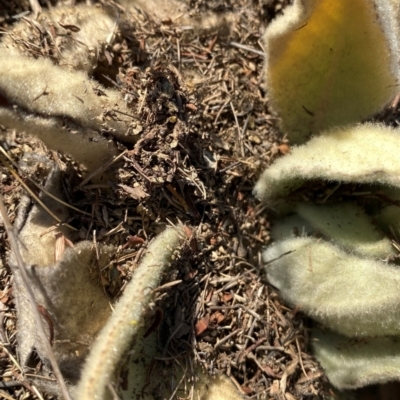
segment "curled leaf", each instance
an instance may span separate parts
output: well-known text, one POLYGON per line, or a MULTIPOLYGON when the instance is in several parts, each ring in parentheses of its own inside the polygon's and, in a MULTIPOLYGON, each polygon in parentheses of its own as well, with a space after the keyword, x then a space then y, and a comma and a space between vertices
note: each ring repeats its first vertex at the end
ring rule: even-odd
POLYGON ((399 30, 392 2, 385 0, 374 1, 370 0, 295 0, 293 5, 286 8, 283 16, 279 17, 269 25, 265 33, 266 55, 266 83, 269 91, 271 104, 281 117, 281 127, 293 143, 302 143, 312 136, 330 128, 360 121, 377 112, 396 95, 399 75, 398 59, 399 49, 399 30))
POLYGON ((293 215, 277 222, 272 231, 273 240, 282 240, 291 236, 294 227, 299 234, 303 235, 307 234, 320 235, 336 244, 345 250, 364 257, 379 259, 384 259, 390 255, 395 254, 395 250, 388 238, 374 226, 370 217, 365 214, 364 210, 355 204, 347 203, 343 203, 331 205, 318 205, 301 203, 295 206, 296 215, 293 215))
MULTIPOLYGON (((98 282, 100 269, 106 265, 115 250, 113 246, 99 246, 96 252, 92 242, 84 241, 72 247, 67 247, 55 262, 57 234, 69 234, 64 228, 55 229, 55 222, 41 206, 34 206, 23 223, 18 235, 22 257, 30 277, 30 285, 35 297, 36 304, 31 304, 14 257, 9 260, 15 283, 14 294, 18 311, 18 324, 19 354, 22 366, 27 365, 32 354, 35 351, 43 362, 48 362, 46 349, 39 334, 31 307, 38 307, 48 329, 48 340, 52 342, 54 353, 64 377, 73 385, 78 382, 82 364, 89 351, 93 339, 105 323, 110 313, 107 298, 98 282)), ((58 198, 62 198, 58 170, 54 168, 46 183, 45 189, 58 198)), ((44 194, 40 198, 46 206, 63 218, 67 216, 67 208, 44 194)), ((57 394, 57 388, 49 382, 46 386, 47 391, 57 394)), ((43 387, 43 380, 38 380, 37 384, 43 387)))
POLYGON ((312 139, 306 144, 293 148, 291 153, 279 159, 267 169, 263 173, 257 183, 254 191, 259 198, 267 202, 275 202, 286 197, 300 187, 307 181, 314 180, 335 181, 349 183, 360 183, 373 184, 378 183, 391 186, 400 187, 400 164, 398 160, 398 149, 400 145, 400 131, 389 127, 371 124, 365 124, 334 129, 325 133, 321 136, 312 139))
POLYGON ((72 7, 57 7, 42 12, 36 20, 25 18, 13 26, 5 35, 0 47, 2 52, 7 49, 9 55, 23 55, 34 58, 45 56, 49 58, 55 63, 68 69, 80 70, 92 74, 98 62, 98 58, 101 48, 106 45, 108 37, 112 36, 117 19, 116 13, 108 12, 102 7, 87 7, 79 5, 72 7), (43 39, 50 43, 46 47, 48 54, 42 54, 39 50, 42 46, 43 39))
POLYGON ((398 380, 398 373, 400 366, 400 337, 396 336, 392 337, 364 338, 360 340, 352 339, 335 333, 313 330, 313 340, 312 345, 315 355, 324 369, 327 376, 332 384, 339 389, 353 389, 369 385, 398 380))
POLYGON ((116 146, 108 137, 112 136, 124 141, 134 143, 138 136, 129 128, 132 121, 131 112, 119 91, 108 89, 88 78, 88 74, 92 74, 98 63, 101 51, 115 33, 118 19, 112 10, 110 16, 103 8, 78 6, 57 8, 42 13, 38 21, 26 18, 11 28, 3 37, 0 48, 0 123, 5 126, 37 136, 50 148, 70 154, 78 162, 82 163, 91 173, 119 152, 116 146), (51 46, 44 46, 43 53, 38 51, 42 46, 45 34, 51 46))
POLYGON ((50 148, 71 154, 75 160, 84 164, 90 170, 96 169, 117 152, 116 146, 103 135, 103 131, 128 141, 133 140, 129 135, 129 126, 130 118, 116 111, 121 111, 129 115, 129 111, 117 91, 103 88, 90 79, 82 72, 65 71, 54 65, 47 59, 32 60, 23 56, 10 56, 6 51, 0 54, 0 68, 2 72, 0 76, 0 124, 33 134, 43 141, 50 148))
POLYGON ((400 311, 400 293, 399 289, 400 275, 399 269, 384 262, 359 257, 345 252, 334 245, 318 239, 301 237, 287 239, 277 243, 269 248, 264 252, 264 259, 267 263, 266 270, 269 282, 279 289, 283 297, 290 305, 299 307, 308 315, 336 332, 352 337, 369 336, 398 335, 400 331, 400 322, 398 318, 400 311))
MULTIPOLYGON (((122 297, 115 307, 114 312, 96 339, 90 354, 86 361, 81 380, 77 389, 77 397, 81 400, 90 400, 94 398, 103 399, 106 394, 108 384, 114 381, 114 375, 117 367, 132 342, 135 346, 131 353, 133 357, 137 356, 137 351, 143 347, 139 343, 140 336, 144 333, 144 317, 152 297, 152 290, 157 287, 173 256, 183 242, 184 238, 183 230, 174 228, 167 228, 151 243, 143 259, 134 274, 131 281, 126 287, 122 297)), ((136 375, 131 385, 143 387, 143 381, 138 377, 142 375, 136 375)))

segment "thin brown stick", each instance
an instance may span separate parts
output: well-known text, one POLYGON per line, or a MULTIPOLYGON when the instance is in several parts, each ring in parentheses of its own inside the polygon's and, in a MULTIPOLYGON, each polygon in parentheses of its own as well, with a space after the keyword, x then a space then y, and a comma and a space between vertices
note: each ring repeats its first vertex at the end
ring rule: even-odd
POLYGON ((106 171, 110 166, 116 162, 125 155, 127 151, 126 150, 119 154, 118 156, 114 157, 109 160, 103 165, 96 170, 86 176, 84 180, 78 185, 78 187, 82 187, 88 182, 95 176, 106 171))
POLYGON ((15 178, 32 197, 46 212, 60 224, 65 226, 74 231, 77 231, 77 229, 66 223, 65 223, 59 218, 41 201, 24 182, 15 170, 10 167, 4 160, 2 160, 4 164, 5 164, 9 171, 15 178))
POLYGON ((308 378, 308 376, 305 370, 304 365, 302 360, 301 351, 301 350, 298 339, 296 336, 296 344, 298 352, 300 364, 303 372, 306 377, 308 378))
MULTIPOLYGON (((37 183, 36 181, 29 177, 25 177, 40 190, 48 196, 50 197, 61 204, 71 209, 84 215, 90 216, 92 215, 75 207, 69 204, 58 198, 51 193, 47 191, 44 187, 37 183)), ((0 145, 0 150, 13 166, 14 166, 18 171, 19 167, 15 162, 1 146, 0 145)), ((8 167, 7 163, 6 163, 2 160, 6 167, 8 167)))
POLYGON ((9 395, 1 390, 0 391, 0 396, 5 399, 8 400, 14 400, 14 397, 9 396, 9 395))
POLYGON ((265 53, 262 51, 258 50, 246 45, 243 45, 243 44, 231 41, 229 44, 230 44, 230 46, 243 50, 265 57, 265 53))

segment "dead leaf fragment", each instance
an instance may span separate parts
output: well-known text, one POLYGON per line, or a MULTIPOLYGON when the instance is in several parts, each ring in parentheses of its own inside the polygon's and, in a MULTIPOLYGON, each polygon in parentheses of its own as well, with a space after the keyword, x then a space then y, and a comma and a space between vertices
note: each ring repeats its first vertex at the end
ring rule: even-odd
POLYGON ((122 184, 117 185, 120 187, 133 198, 136 200, 140 200, 145 198, 149 196, 140 185, 136 187, 133 188, 129 186, 122 184))
POLYGON ((284 155, 289 153, 290 152, 290 148, 288 144, 282 143, 284 144, 279 145, 278 148, 280 152, 280 153, 284 155))
POLYGON ((195 326, 195 332, 196 336, 197 336, 201 335, 204 331, 208 329, 208 327, 210 319, 209 314, 198 321, 195 326))
POLYGON ((75 25, 67 24, 65 24, 59 23, 60 26, 67 30, 69 30, 73 32, 79 32, 81 29, 75 25))
POLYGON ((225 315, 218 311, 214 313, 213 313, 210 318, 210 322, 216 325, 220 324, 225 318, 225 315))

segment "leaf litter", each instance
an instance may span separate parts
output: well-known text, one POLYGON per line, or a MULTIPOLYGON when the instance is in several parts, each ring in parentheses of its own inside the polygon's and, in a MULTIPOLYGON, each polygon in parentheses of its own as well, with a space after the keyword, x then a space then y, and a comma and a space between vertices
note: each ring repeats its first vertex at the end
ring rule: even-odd
MULTIPOLYGON (((134 144, 117 142, 123 156, 107 167, 115 174, 106 184, 83 181, 81 168, 66 155, 47 150, 37 139, 0 127, 6 139, 2 145, 15 162, 19 162, 24 153, 44 153, 58 164, 63 172, 63 186, 68 203, 84 211, 85 215, 76 213, 68 223, 77 229, 75 241, 84 239, 115 246, 118 250, 110 263, 102 269, 101 283, 105 292, 114 300, 120 296, 137 265, 147 242, 167 224, 183 222, 187 227, 188 243, 158 290, 153 309, 149 314, 148 336, 157 330, 164 339, 163 357, 153 360, 167 368, 178 359, 190 366, 186 376, 193 375, 192 358, 210 374, 226 373, 243 395, 253 399, 281 399, 322 398, 327 388, 323 372, 309 352, 308 323, 297 309, 292 310, 281 304, 277 293, 261 273, 261 252, 269 242, 269 221, 265 207, 257 202, 251 192, 260 172, 278 156, 287 152, 289 145, 276 128, 276 116, 269 112, 262 84, 263 53, 261 37, 266 24, 286 5, 286 1, 257 2, 248 0, 188 1, 194 16, 210 11, 221 13, 234 11, 235 19, 229 29, 197 31, 191 27, 180 27, 171 20, 160 21, 146 14, 134 20, 122 19, 112 45, 103 47, 93 77, 103 85, 118 89, 131 108, 133 131, 140 139, 134 144)), ((13 278, 7 265, 9 247, 3 225, 0 225, 1 264, 0 277, 0 334, 2 343, 0 352, 1 394, 17 399, 52 398, 30 384, 30 376, 41 375, 42 367, 37 358, 26 371, 18 364, 16 332, 16 312, 12 294, 13 278)), ((27 199, 21 186, 5 167, 1 165, 1 187, 11 222, 15 222, 21 200, 27 199)), ((57 64, 55 43, 46 29, 35 29, 23 46, 32 57, 49 57, 57 64)), ((13 16, 29 11, 29 2, 7 2, 0 15, 1 30, 6 31, 14 22, 13 16)), ((23 173, 42 184, 43 173, 39 166, 23 173)), ((114 110, 104 110, 104 118, 115 118, 114 110)), ((64 25, 63 29, 75 31, 80 27, 64 25)))

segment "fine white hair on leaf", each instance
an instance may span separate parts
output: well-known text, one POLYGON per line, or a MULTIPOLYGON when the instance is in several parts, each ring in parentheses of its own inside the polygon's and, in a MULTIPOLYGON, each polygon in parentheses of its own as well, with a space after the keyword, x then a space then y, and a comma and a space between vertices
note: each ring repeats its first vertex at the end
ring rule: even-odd
POLYGON ((400 279, 400 270, 396 267, 381 261, 361 257, 344 251, 332 244, 318 238, 291 238, 278 242, 271 246, 264 252, 263 257, 266 264, 265 268, 269 282, 280 290, 282 297, 292 306, 298 306, 306 314, 322 324, 335 331, 351 337, 382 336, 387 335, 400 335, 400 322, 398 316, 400 312, 400 292, 398 286, 400 279))
POLYGON ((166 271, 174 255, 183 243, 185 236, 182 228, 168 227, 154 239, 148 248, 143 258, 124 291, 123 295, 115 307, 113 313, 95 341, 86 362, 77 390, 77 397, 81 400, 103 399, 107 389, 107 385, 114 380, 114 374, 117 366, 132 342, 135 343, 138 339, 144 323, 144 317, 153 296, 152 292, 160 283, 162 276, 166 271))
POLYGON ((312 334, 312 347, 315 355, 323 367, 330 382, 336 387, 340 389, 354 389, 374 384, 382 384, 390 381, 394 381, 398 380, 398 372, 400 368, 400 336, 388 337, 384 337, 366 338, 362 340, 355 340, 332 332, 313 329, 312 334))
POLYGON ((120 0, 119 2, 129 11, 136 14, 143 12, 154 18, 155 17, 162 21, 168 20, 172 20, 174 24, 184 29, 190 29, 197 33, 212 30, 217 30, 219 34, 224 34, 230 31, 232 25, 237 15, 231 12, 220 13, 210 12, 203 12, 200 14, 195 14, 191 8, 184 1, 172 0, 165 2, 161 2, 158 0, 136 0, 133 2, 129 0, 120 0))
MULTIPOLYGON (((55 219, 42 207, 36 204, 25 218, 17 218, 18 234, 19 252, 29 275, 29 286, 34 295, 36 303, 51 316, 51 326, 47 328, 50 338, 54 336, 53 351, 64 377, 73 385, 78 381, 82 364, 89 351, 89 347, 93 339, 105 323, 110 314, 108 302, 102 288, 97 282, 99 278, 99 268, 107 264, 115 251, 114 246, 98 245, 97 252, 92 242, 86 241, 79 242, 72 248, 68 247, 56 255, 58 236, 62 241, 70 233, 63 225, 48 233, 49 228, 54 228, 55 219)), ((43 340, 32 309, 28 291, 22 277, 15 252, 10 257, 9 263, 14 277, 15 291, 14 295, 18 311, 17 332, 19 344, 18 351, 21 364, 25 366, 34 351, 46 365, 49 359, 46 347, 48 339, 43 340)), ((45 185, 46 192, 63 200, 63 192, 61 188, 60 172, 54 164, 44 157, 32 157, 28 164, 51 170, 45 185)), ((45 206, 52 210, 57 210, 58 217, 62 220, 68 219, 68 208, 43 193, 39 198, 45 206)), ((60 394, 52 381, 44 388, 50 393, 60 394)), ((23 202, 20 206, 20 216, 25 214, 23 202)), ((42 388, 43 381, 39 379, 35 384, 42 388)))
POLYGON ((296 214, 277 221, 272 229, 271 233, 274 240, 282 240, 291 236, 294 230, 300 234, 313 235, 322 235, 325 239, 333 242, 346 251, 366 257, 377 259, 384 259, 391 255, 397 254, 389 238, 377 229, 370 218, 360 206, 347 202, 342 203, 327 205, 320 205, 305 203, 298 204, 294 207, 296 214))
POLYGON ((116 12, 107 11, 100 7, 88 7, 80 5, 72 7, 56 7, 41 13, 37 21, 33 21, 25 19, 15 25, 9 30, 0 44, 0 51, 7 50, 10 55, 24 55, 33 59, 31 53, 24 44, 39 45, 43 37, 34 34, 39 30, 43 33, 47 32, 50 36, 55 48, 51 55, 52 61, 66 69, 79 70, 91 74, 96 66, 100 48, 106 44, 107 39, 113 31, 116 20, 116 12))
POLYGON ((130 135, 129 125, 132 121, 129 110, 118 91, 104 88, 100 85, 87 77, 84 72, 62 70, 47 59, 32 60, 24 56, 11 56, 5 51, 0 54, 0 68, 2 72, 0 76, 0 124, 33 134, 43 141, 49 148, 67 153, 73 156, 77 162, 84 164, 90 172, 102 165, 115 154, 119 153, 113 142, 105 138, 103 132, 107 132, 111 135, 128 142, 133 142, 137 141, 137 135, 130 135), (114 118, 106 118, 105 113, 110 115, 114 118))
POLYGON ((307 181, 313 180, 334 181, 347 183, 374 184, 378 183, 389 186, 400 187, 400 166, 398 152, 400 145, 400 130, 370 123, 361 125, 341 127, 325 132, 320 136, 314 138, 304 145, 293 148, 291 153, 279 159, 263 172, 254 189, 256 196, 267 203, 273 203, 283 199, 295 190, 300 188, 307 181))

